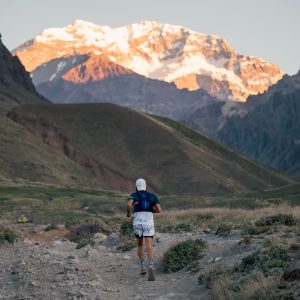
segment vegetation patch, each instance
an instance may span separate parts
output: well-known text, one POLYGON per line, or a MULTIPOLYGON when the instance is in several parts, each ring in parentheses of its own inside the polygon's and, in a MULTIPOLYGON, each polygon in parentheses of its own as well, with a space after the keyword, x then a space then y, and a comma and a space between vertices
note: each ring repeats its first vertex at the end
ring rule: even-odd
POLYGON ((0 227, 0 245, 4 244, 6 242, 10 243, 14 243, 17 239, 17 237, 16 233, 9 229, 4 227, 0 227))
POLYGON ((48 224, 46 228, 45 227, 45 231, 55 230, 58 229, 57 225, 53 224, 48 224))
POLYGON ((169 249, 164 255, 162 261, 162 269, 167 272, 174 272, 188 266, 192 262, 197 260, 201 258, 202 254, 202 250, 207 246, 206 242, 200 239, 194 240, 189 239, 183 242, 181 242, 174 246, 169 249))
POLYGON ((168 232, 173 233, 190 232, 194 230, 195 226, 193 224, 189 223, 180 223, 178 224, 163 225, 159 225, 158 224, 157 229, 159 232, 164 232, 164 233, 168 232))
POLYGON ((275 215, 264 217, 256 221, 256 226, 263 226, 282 225, 291 226, 296 225, 296 221, 292 214, 278 214, 276 215, 275 215))
POLYGON ((250 300, 270 299, 274 300, 285 299, 294 299, 286 297, 286 292, 279 289, 279 281, 271 277, 267 277, 263 272, 259 271, 248 274, 244 276, 239 273, 236 273, 232 268, 219 264, 207 269, 199 275, 199 283, 204 284, 210 289, 214 299, 219 300, 230 299, 237 300, 241 299, 250 300))
POLYGON ((120 231, 119 245, 119 249, 124 252, 129 251, 134 248, 136 247, 136 240, 133 229, 132 223, 127 220, 125 220, 121 223, 119 233, 120 231))
POLYGON ((121 238, 121 243, 119 247, 117 248, 124 252, 129 251, 136 247, 136 241, 133 239, 129 239, 125 241, 122 239, 121 238))
POLYGON ((247 271, 252 270, 257 267, 265 273, 263 274, 267 274, 269 270, 276 267, 280 268, 284 268, 287 264, 288 256, 287 249, 281 246, 277 245, 272 245, 272 246, 259 250, 255 251, 242 259, 241 266, 241 271, 247 271))
POLYGON ((68 239, 73 242, 78 242, 83 239, 90 239, 94 237, 95 233, 101 232, 102 233, 107 234, 111 233, 111 231, 109 227, 103 222, 99 220, 91 220, 74 227, 70 227, 70 232, 67 236, 68 239))
POLYGON ((69 217, 69 219, 68 217, 65 223, 65 228, 70 229, 72 226, 77 225, 82 221, 78 218, 73 217, 69 217))
POLYGON ((134 233, 132 223, 127 221, 128 220, 124 220, 121 224, 120 226, 120 230, 119 231, 121 235, 126 236, 132 236, 134 233))
POLYGON ((231 231, 234 227, 235 226, 231 223, 227 223, 229 222, 225 223, 221 223, 218 227, 215 234, 221 236, 228 236, 231 232, 231 231))
POLYGON ((218 281, 220 281, 222 279, 231 277, 233 273, 233 270, 227 266, 221 264, 217 264, 209 268, 200 273, 198 279, 200 284, 206 284, 207 287, 210 288, 212 287, 213 282, 218 281))
POLYGON ((88 245, 89 245, 93 246, 95 243, 93 239, 91 238, 82 238, 84 239, 80 239, 77 244, 76 249, 79 249, 84 247, 88 245))

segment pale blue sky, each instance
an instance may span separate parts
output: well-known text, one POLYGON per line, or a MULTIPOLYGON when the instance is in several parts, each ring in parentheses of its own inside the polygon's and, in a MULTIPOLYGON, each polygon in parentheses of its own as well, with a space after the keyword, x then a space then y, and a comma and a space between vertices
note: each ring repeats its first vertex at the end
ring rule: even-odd
POLYGON ((275 63, 285 72, 289 74, 295 74, 300 68, 300 0, 186 0, 182 1, 174 0, 82 0, 0 0, 0 31, 3 37, 3 41, 10 50, 38 34, 44 29, 51 27, 61 27, 67 25, 77 19, 85 20, 101 25, 107 25, 113 27, 123 26, 143 20, 148 20, 184 26, 201 33, 212 34, 223 37, 239 54, 254 55, 275 63))

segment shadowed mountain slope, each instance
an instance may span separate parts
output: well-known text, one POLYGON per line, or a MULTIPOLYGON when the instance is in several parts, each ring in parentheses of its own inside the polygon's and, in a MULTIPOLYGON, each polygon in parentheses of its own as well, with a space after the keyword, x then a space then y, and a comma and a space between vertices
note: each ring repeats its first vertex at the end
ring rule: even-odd
POLYGON ((177 119, 184 119, 197 109, 212 103, 219 103, 220 100, 209 95, 205 90, 189 91, 185 89, 178 89, 175 84, 147 78, 115 63, 103 55, 93 56, 67 57, 59 60, 55 59, 40 67, 32 73, 38 92, 54 103, 90 103, 109 102, 132 108, 139 111, 152 113, 177 119), (58 70, 53 76, 53 69, 58 70), (38 81, 43 77, 45 81, 38 81), (47 81, 45 77, 49 77, 47 81))
POLYGON ((266 102, 257 106, 254 110, 243 117, 236 116, 227 119, 225 125, 217 134, 218 138, 239 151, 252 158, 282 170, 293 176, 300 178, 300 88, 289 93, 277 92, 272 95, 266 102))
POLYGON ((39 103, 48 101, 37 93, 31 80, 29 73, 25 71, 24 67, 16 56, 12 56, 8 50, 3 44, 1 40, 1 34, 0 36, 0 114, 4 115, 3 114, 8 111, 15 106, 22 104, 39 103))

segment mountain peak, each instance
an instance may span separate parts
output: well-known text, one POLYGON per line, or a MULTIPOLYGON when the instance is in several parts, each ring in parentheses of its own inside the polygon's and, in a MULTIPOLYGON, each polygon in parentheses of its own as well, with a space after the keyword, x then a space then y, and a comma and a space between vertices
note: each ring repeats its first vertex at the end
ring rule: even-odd
POLYGON ((39 66, 51 60, 68 56, 91 54, 98 55, 105 55, 112 61, 143 76, 168 82, 174 82, 178 88, 186 88, 190 90, 205 89, 212 95, 224 100, 246 101, 247 96, 264 92, 271 85, 275 83, 283 76, 283 72, 276 66, 256 57, 238 55, 235 51, 223 38, 215 36, 198 33, 182 26, 159 23, 154 21, 142 20, 136 23, 121 27, 115 28, 97 25, 93 23, 81 20, 75 20, 72 24, 61 28, 48 28, 35 38, 29 47, 17 49, 17 54, 28 71, 33 71, 39 66))

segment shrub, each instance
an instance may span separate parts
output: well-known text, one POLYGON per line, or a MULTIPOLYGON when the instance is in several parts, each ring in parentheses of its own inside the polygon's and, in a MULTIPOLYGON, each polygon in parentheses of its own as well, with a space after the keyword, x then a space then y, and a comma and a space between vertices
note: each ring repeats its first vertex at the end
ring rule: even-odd
POLYGON ((6 240, 9 243, 13 243, 17 240, 17 236, 16 233, 9 229, 8 228, 0 227, 0 245, 4 244, 6 240))
POLYGON ((272 246, 262 253, 262 256, 260 262, 260 266, 263 272, 267 273, 269 269, 271 269, 275 267, 283 268, 287 265, 286 264, 288 258, 287 249, 284 248, 277 245, 272 245, 272 246))
POLYGON ((262 234, 262 232, 259 227, 252 225, 250 225, 246 227, 243 230, 243 235, 259 235, 261 232, 262 234))
POLYGON ((53 224, 51 224, 47 225, 47 227, 45 229, 45 231, 48 231, 58 229, 57 225, 53 224))
POLYGON ((66 220, 65 224, 65 228, 70 229, 71 227, 80 223, 80 220, 76 218, 72 217, 70 217, 66 220))
POLYGON ((128 240, 121 244, 118 248, 122 251, 124 252, 129 251, 134 248, 136 247, 136 241, 131 239, 128 240))
POLYGON ((224 265, 220 264, 217 264, 213 266, 200 273, 198 279, 199 283, 201 284, 205 283, 209 289, 210 288, 211 288, 213 282, 218 281, 222 278, 226 277, 229 278, 230 278, 233 273, 233 270, 230 268, 224 265))
POLYGON ((133 230, 132 223, 127 221, 128 220, 126 220, 122 222, 120 228, 120 234, 124 236, 132 236, 134 232, 133 230))
POLYGON ((267 226, 278 225, 282 225, 291 226, 296 224, 296 221, 293 215, 280 214, 276 214, 278 215, 268 216, 257 220, 255 224, 258 226, 267 226))
POLYGON ((265 274, 267 274, 269 270, 276 267, 283 268, 286 266, 287 259, 288 259, 287 249, 277 245, 272 245, 272 246, 265 249, 259 250, 261 251, 256 251, 247 256, 242 259, 241 266, 241 270, 244 271, 255 268, 256 266, 260 268, 265 274))
POLYGON ((84 239, 79 240, 77 244, 76 249, 79 249, 84 247, 89 244, 89 245, 93 246, 95 244, 94 240, 90 238, 91 239, 87 238, 82 238, 84 239))
POLYGON ((254 252, 246 256, 242 259, 241 266, 241 270, 244 271, 251 269, 252 269, 256 266, 258 259, 259 251, 254 251, 254 252))
POLYGON ((215 234, 221 236, 228 236, 233 228, 233 224, 229 223, 221 223, 218 227, 215 234))
POLYGON ((187 267, 189 271, 193 272, 191 273, 195 273, 199 272, 200 268, 199 263, 198 261, 191 261, 193 262, 189 263, 187 267))
POLYGON ((170 271, 174 272, 179 270, 185 267, 193 261, 198 260, 201 256, 201 252, 206 246, 206 242, 200 239, 196 240, 190 240, 192 239, 181 242, 174 246, 169 249, 164 255, 162 261, 162 266, 161 264, 163 270, 168 272, 170 271))
POLYGON ((110 229, 106 224, 101 222, 97 220, 91 220, 84 223, 83 223, 76 227, 71 228, 71 230, 67 237, 70 241, 77 242, 81 240, 82 239, 89 239, 93 238, 95 233, 99 232, 107 234, 111 233, 110 229))

